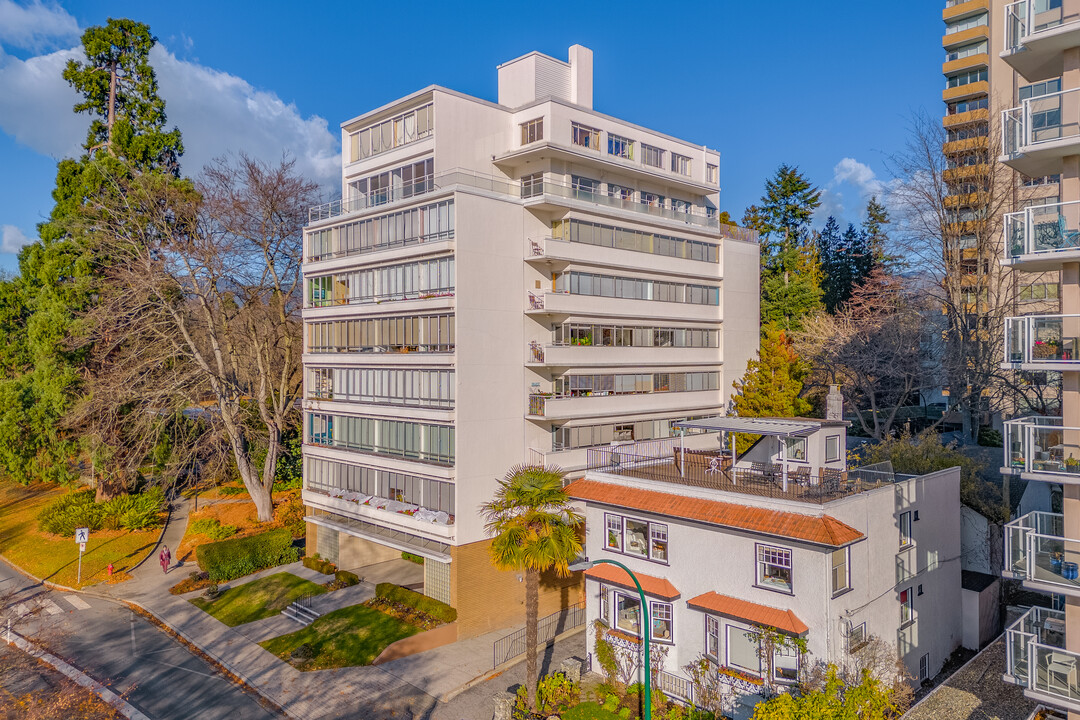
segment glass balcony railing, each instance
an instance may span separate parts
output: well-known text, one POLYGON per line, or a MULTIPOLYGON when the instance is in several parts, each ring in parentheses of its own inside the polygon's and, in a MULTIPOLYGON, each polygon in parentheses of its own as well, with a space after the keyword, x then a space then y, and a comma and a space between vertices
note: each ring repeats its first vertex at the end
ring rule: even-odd
POLYGON ((1039 145, 1058 140, 1080 136, 1080 87, 1026 99, 1021 106, 1002 111, 1002 132, 1003 154, 1011 156, 1036 150, 1039 145))
POLYGON ((1032 35, 1071 22, 1076 22, 1076 19, 1067 16, 1061 0, 1022 0, 1005 6, 1005 50, 1015 51, 1021 48, 1032 35))
POLYGON ((1024 255, 1076 249, 1080 248, 1080 201, 1065 202, 1028 207, 1022 211, 1004 215, 1004 234, 1007 259, 1024 255))
POLYGON ((1080 361, 1077 351, 1080 347, 1080 315, 1040 315, 1006 318, 1006 363, 1067 363, 1080 361))
POLYGON ((1005 525, 1005 559, 1004 574, 1032 583, 1051 585, 1066 592, 1080 592, 1080 580, 1078 570, 1080 566, 1080 542, 1064 538, 1064 524, 1063 515, 1043 512, 1032 512, 1005 525))
POLYGON ((1075 481, 1080 483, 1080 428, 1064 427, 1060 417, 1035 416, 1007 421, 1004 425, 1005 435, 1004 440, 1005 466, 1016 472, 1040 473, 1059 475, 1064 482, 1070 476, 1075 476, 1075 481))
POLYGON ((1080 700, 1080 654, 1065 650, 1065 612, 1035 607, 1019 618, 1006 632, 1006 670, 1013 682, 1034 692, 1073 703, 1080 700))

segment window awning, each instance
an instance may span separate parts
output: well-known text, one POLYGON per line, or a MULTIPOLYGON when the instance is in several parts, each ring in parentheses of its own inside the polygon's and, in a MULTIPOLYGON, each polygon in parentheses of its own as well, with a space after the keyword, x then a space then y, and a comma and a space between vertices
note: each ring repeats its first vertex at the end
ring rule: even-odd
POLYGON ((808 626, 797 617, 792 611, 779 609, 724 595, 711 591, 686 601, 689 607, 715 613, 763 627, 771 627, 795 635, 802 635, 809 630, 808 626))
POLYGON ((683 429, 695 429, 707 431, 735 432, 771 436, 807 436, 822 427, 848 424, 843 421, 828 421, 798 418, 755 418, 724 416, 675 422, 672 428, 683 429))
MULTIPOLYGON (((637 592, 637 588, 627 572, 616 566, 604 563, 595 565, 584 572, 585 577, 637 592)), ((650 596, 670 601, 678 598, 680 594, 670 581, 638 572, 634 572, 635 576, 638 580, 644 593, 650 596)))

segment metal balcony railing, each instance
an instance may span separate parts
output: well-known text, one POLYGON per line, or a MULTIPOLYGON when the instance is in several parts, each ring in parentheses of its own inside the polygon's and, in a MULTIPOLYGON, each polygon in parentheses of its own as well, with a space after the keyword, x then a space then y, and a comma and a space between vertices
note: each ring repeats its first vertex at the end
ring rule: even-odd
POLYGON ((1032 35, 1068 23, 1076 22, 1080 19, 1073 15, 1067 15, 1062 0, 1021 0, 1005 6, 1005 50, 1015 51, 1021 48, 1032 35))
POLYGON ((1064 482, 1072 475, 1075 482, 1080 482, 1080 428, 1063 426, 1061 417, 1033 416, 1004 422, 1004 437, 1005 466, 1016 472, 1041 473, 1059 475, 1064 482))
POLYGON ((1023 255, 1069 250, 1080 248, 1080 200, 1029 207, 1019 212, 1005 214, 1004 219, 1004 232, 1006 257, 1011 258, 1023 255))
POLYGON ((1070 704, 1080 701, 1080 654, 1065 650, 1065 612, 1035 606, 1006 630, 1006 675, 1015 683, 1033 692, 1066 701, 1070 704))
POLYGON ((1005 559, 1004 574, 1031 583, 1051 586, 1066 592, 1080 592, 1080 579, 1078 573, 1080 558, 1080 541, 1065 539, 1063 514, 1032 512, 1005 525, 1005 559))
POLYGON ((1079 362, 1080 358, 1077 353, 1080 348, 1080 315, 1034 315, 1030 316, 1006 318, 1005 334, 1006 348, 1006 362, 1034 364, 1079 362))
POLYGON ((1080 136, 1080 87, 1025 99, 1021 106, 1002 111, 1002 132, 1003 154, 1013 156, 1032 151, 1042 144, 1058 140, 1080 136))

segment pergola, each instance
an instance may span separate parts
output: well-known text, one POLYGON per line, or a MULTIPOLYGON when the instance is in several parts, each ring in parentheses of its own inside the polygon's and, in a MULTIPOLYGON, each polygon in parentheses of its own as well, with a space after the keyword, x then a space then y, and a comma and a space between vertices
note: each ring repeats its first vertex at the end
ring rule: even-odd
MULTIPOLYGON (((673 423, 673 429, 687 430, 693 429, 711 432, 720 432, 722 447, 727 437, 731 439, 732 468, 737 460, 734 432, 766 436, 774 436, 785 440, 790 437, 806 437, 819 429, 820 425, 810 421, 782 418, 754 418, 719 416, 673 423)), ((781 441, 779 445, 782 470, 782 485, 785 492, 788 488, 788 468, 786 454, 786 442, 781 441)), ((680 452, 685 458, 685 433, 680 438, 680 452)), ((680 467, 680 475, 685 476, 685 462, 680 467)))

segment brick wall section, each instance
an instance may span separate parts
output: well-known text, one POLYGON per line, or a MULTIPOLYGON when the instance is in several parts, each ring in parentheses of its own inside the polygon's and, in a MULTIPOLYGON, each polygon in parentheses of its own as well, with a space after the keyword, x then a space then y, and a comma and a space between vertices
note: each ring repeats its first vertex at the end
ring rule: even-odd
MULTIPOLYGON (((489 552, 490 540, 451 548, 451 605, 458 610, 458 639, 473 637, 493 630, 513 628, 525 624, 524 583, 517 580, 520 573, 496 571, 491 562, 489 552)), ((540 588, 539 616, 543 617, 584 600, 584 589, 581 573, 574 573, 570 578, 559 578, 552 573, 542 577, 540 588)))

